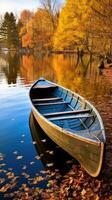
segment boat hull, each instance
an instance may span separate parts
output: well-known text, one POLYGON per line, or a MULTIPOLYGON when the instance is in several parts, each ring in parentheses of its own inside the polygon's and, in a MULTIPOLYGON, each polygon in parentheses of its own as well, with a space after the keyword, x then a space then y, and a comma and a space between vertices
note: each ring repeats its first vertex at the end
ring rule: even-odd
POLYGON ((91 141, 86 139, 82 139, 79 137, 73 134, 66 134, 68 133, 63 130, 65 129, 60 129, 52 123, 47 120, 36 110, 34 106, 32 106, 32 108, 33 114, 36 120, 39 124, 43 130, 53 141, 67 152, 72 156, 79 161, 79 162, 90 175, 94 177, 98 176, 100 172, 102 164, 104 147, 104 143, 100 142, 99 143, 91 142, 91 141))

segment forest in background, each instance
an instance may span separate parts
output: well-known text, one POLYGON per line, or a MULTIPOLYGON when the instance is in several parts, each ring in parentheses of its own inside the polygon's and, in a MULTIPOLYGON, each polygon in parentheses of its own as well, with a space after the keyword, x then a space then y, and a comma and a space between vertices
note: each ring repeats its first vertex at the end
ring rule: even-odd
POLYGON ((60 7, 57 0, 41 0, 41 6, 34 13, 29 10, 23 10, 20 15, 19 19, 17 21, 13 13, 5 13, 4 17, 0 20, 0 44, 4 44, 4 46, 8 48, 12 47, 16 48, 20 47, 21 48, 34 49, 38 51, 42 50, 57 51, 76 51, 78 47, 79 49, 83 49, 89 52, 111 52, 112 40, 112 0, 66 0, 64 4, 60 7))

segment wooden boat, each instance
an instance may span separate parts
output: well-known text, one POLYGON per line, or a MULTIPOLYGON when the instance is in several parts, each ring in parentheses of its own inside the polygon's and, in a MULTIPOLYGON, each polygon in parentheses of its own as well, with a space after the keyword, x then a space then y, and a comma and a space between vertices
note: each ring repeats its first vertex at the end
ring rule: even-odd
POLYGON ((33 113, 35 118, 41 127, 44 131, 52 140, 66 151, 76 159, 79 161, 79 162, 90 175, 94 177, 98 176, 101 170, 102 165, 103 161, 104 147, 106 141, 105 132, 102 120, 98 112, 93 105, 92 106, 89 102, 79 95, 67 89, 49 81, 45 80, 44 78, 40 78, 37 82, 34 83, 29 92, 32 108, 33 113))

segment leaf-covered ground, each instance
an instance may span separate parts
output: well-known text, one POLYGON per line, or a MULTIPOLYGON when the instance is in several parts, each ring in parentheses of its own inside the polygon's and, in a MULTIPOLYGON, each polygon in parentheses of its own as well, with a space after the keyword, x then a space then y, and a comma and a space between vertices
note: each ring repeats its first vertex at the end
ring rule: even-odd
MULTIPOLYGON (((28 174, 24 171, 21 175, 26 179, 25 183, 20 184, 19 189, 17 186, 19 181, 20 182, 21 181, 21 177, 17 176, 13 173, 13 169, 9 168, 8 170, 4 170, 5 163, 2 163, 0 167, 1 167, 0 173, 4 173, 6 177, 8 180, 8 182, 5 182, 5 178, 0 178, 0 194, 1 192, 3 198, 6 199, 10 199, 19 200, 17 199, 26 200, 40 199, 45 200, 70 200, 74 199, 79 200, 83 199, 90 200, 111 200, 112 198, 112 175, 109 170, 108 166, 104 165, 102 173, 100 177, 98 178, 93 178, 87 174, 83 168, 79 165, 77 164, 73 164, 71 160, 66 162, 67 166, 68 164, 71 169, 64 175, 61 175, 59 170, 57 169, 51 170, 50 168, 51 166, 47 167, 46 170, 42 170, 41 169, 40 174, 35 174, 35 177, 33 178, 28 174), (46 187, 44 188, 39 187, 39 184, 44 181, 46 181, 46 187)), ((0 155, 0 159, 3 160, 3 155, 0 155)))

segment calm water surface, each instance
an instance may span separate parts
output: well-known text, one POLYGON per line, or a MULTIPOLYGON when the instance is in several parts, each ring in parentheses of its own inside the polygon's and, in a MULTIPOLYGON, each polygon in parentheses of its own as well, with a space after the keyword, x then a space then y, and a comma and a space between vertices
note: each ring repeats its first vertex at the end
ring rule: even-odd
MULTIPOLYGON (((107 139, 106 156, 106 162, 111 171, 112 165, 112 158, 111 154, 112 148, 112 113, 111 115, 112 107, 112 68, 107 68, 102 71, 98 71, 98 58, 91 57, 88 55, 84 55, 82 59, 77 57, 77 55, 61 55, 43 56, 40 54, 35 56, 33 55, 25 55, 21 56, 12 52, 10 53, 1 53, 0 58, 0 178, 1 176, 0 184, 0 188, 9 183, 9 189, 5 190, 9 192, 16 190, 25 182, 32 187, 31 181, 35 175, 42 175, 44 169, 55 166, 54 167, 65 173, 69 168, 67 161, 72 159, 72 158, 49 140, 35 121, 31 112, 31 107, 28 94, 30 85, 41 76, 64 86, 78 93, 92 102, 95 107, 99 110, 103 119, 105 127, 107 139), (59 161, 63 158, 63 162, 59 161)), ((46 180, 39 182, 39 187, 46 187, 46 180)), ((3 199, 2 193, 1 191, 0 197, 3 199)))

